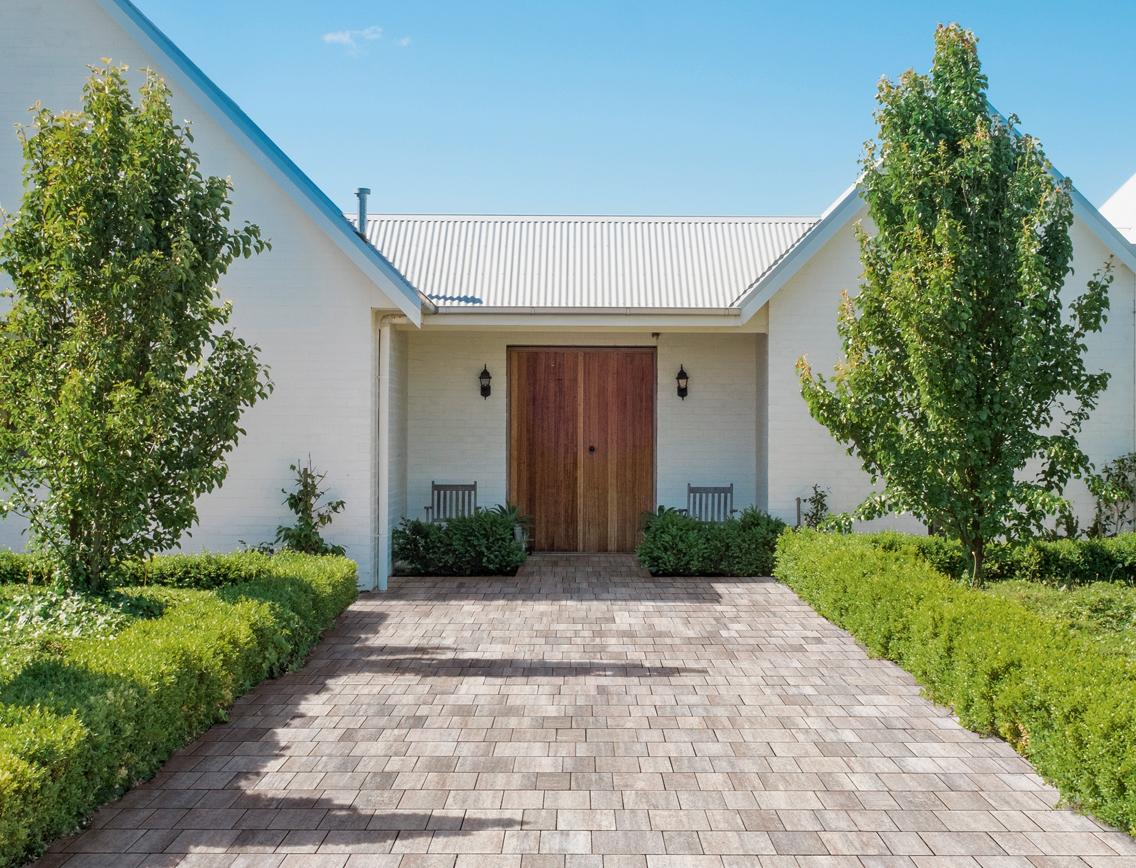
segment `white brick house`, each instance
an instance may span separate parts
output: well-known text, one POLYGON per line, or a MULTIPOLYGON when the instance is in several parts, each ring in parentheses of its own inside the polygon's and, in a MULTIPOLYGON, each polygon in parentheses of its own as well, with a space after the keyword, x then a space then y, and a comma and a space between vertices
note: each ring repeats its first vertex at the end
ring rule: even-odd
MULTIPOLYGON (((402 216, 370 214, 366 239, 260 130, 126 0, 6 0, 0 38, 0 205, 13 212, 19 205, 21 154, 11 129, 37 101, 54 110, 77 108, 87 65, 103 58, 157 70, 173 89, 175 117, 191 120, 204 171, 234 179, 235 221, 256 221, 273 243, 272 252, 235 265, 221 284, 239 334, 259 345, 277 387, 272 397, 250 411, 224 487, 200 502, 201 523, 184 548, 222 550, 273 537, 276 525, 289 519, 279 490, 292 482, 288 465, 308 453, 346 507, 329 534, 359 563, 363 584, 384 587, 390 564, 390 531, 404 515, 422 518, 432 482, 477 482, 481 506, 538 496, 548 524, 570 522, 573 529, 545 539, 559 548, 628 547, 622 527, 655 504, 685 506, 687 485, 734 485, 735 507, 755 504, 789 521, 814 482, 831 488, 834 509, 854 507, 869 486, 858 465, 809 415, 799 393, 793 364, 806 352, 816 370, 830 370, 840 351, 835 322, 840 290, 856 290, 860 269, 852 225, 865 217, 864 204, 850 189, 820 218, 402 216), (540 438, 550 437, 561 465, 530 457, 540 438), (681 366, 689 375, 689 394, 680 399, 674 379, 681 366), (491 395, 483 399, 478 378, 484 367, 492 374, 491 395)), ((1111 371, 1113 379, 1081 442, 1098 464, 1136 448, 1136 253, 1128 239, 1077 194, 1073 294, 1110 254, 1117 262, 1108 326, 1090 342, 1089 365, 1111 371)), ((1121 192, 1104 210, 1118 227, 1136 227, 1136 192, 1121 192)), ((0 523, 0 545, 23 547, 18 522, 0 523)), ((916 530, 915 522, 899 517, 887 523, 916 530)), ((1072 492, 1087 512, 1087 492, 1072 492)))

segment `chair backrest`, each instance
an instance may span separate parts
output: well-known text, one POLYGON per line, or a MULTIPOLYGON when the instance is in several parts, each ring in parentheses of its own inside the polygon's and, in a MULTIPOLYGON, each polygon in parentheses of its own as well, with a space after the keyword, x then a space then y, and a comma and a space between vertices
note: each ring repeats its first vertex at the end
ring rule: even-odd
POLYGON ((438 484, 432 481, 431 504, 429 510, 431 514, 431 521, 436 523, 448 521, 453 518, 472 514, 477 509, 477 481, 471 484, 438 484))
POLYGON ((688 496, 687 513, 703 521, 714 522, 725 522, 733 512, 733 484, 726 486, 695 486, 688 484, 688 496))

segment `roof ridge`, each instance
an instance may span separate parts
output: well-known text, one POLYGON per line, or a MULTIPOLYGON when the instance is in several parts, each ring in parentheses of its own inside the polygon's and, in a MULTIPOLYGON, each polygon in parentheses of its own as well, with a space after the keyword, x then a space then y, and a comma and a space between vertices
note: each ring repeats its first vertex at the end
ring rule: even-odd
MULTIPOLYGON (((589 221, 742 221, 795 222, 815 223, 822 218, 817 215, 699 215, 669 214, 652 215, 636 214, 484 214, 462 213, 390 213, 368 212, 367 221, 390 219, 470 220, 589 221)), ((355 215, 343 215, 354 219, 355 215)))

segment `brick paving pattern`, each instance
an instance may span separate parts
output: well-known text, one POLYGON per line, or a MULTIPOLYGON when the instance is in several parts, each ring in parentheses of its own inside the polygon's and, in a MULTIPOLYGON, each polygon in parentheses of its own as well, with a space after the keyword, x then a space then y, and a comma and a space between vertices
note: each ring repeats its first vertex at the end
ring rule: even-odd
POLYGON ((1134 840, 1086 817, 1052 807, 1058 798, 1005 743, 965 732, 947 712, 922 699, 912 679, 890 662, 870 659, 848 634, 816 616, 790 590, 769 580, 653 580, 626 556, 536 556, 515 579, 403 579, 385 593, 366 594, 335 624, 303 670, 264 684, 239 700, 228 724, 216 726, 170 761, 156 778, 102 809, 86 831, 55 843, 39 868, 453 868, 1101 868, 1136 867, 1134 840))

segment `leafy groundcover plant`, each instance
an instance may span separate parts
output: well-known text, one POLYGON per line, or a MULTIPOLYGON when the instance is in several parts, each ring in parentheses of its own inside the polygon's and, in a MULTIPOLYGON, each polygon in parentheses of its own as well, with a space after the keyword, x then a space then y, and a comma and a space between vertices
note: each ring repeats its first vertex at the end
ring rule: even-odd
POLYGON ((874 654, 893 660, 913 675, 934 702, 951 706, 962 724, 976 732, 1002 736, 1057 788, 1068 803, 1131 833, 1136 833, 1136 767, 1131 750, 1132 733, 1136 731, 1136 658, 1109 652, 1108 647, 1052 618, 1043 617, 1015 601, 963 586, 935 569, 914 544, 884 547, 869 537, 799 531, 780 536, 775 574, 821 615, 849 631, 874 654))
MULTIPOLYGON (((0 867, 19 866, 38 854, 55 838, 74 829, 105 801, 153 774, 167 757, 223 716, 235 698, 266 678, 299 666, 322 631, 356 598, 356 565, 346 559, 285 553, 271 558, 253 552, 240 555, 156 558, 146 564, 149 587, 122 587, 109 596, 73 596, 54 604, 44 599, 59 592, 8 584, 0 590, 0 867)), ((8 567, 21 556, 5 556, 8 567)))
POLYGON ((774 550, 778 536, 788 527, 785 523, 753 507, 745 508, 739 516, 722 523, 708 523, 663 506, 658 513, 647 513, 644 517, 644 538, 636 551, 639 562, 654 576, 766 576, 772 575, 774 550))

